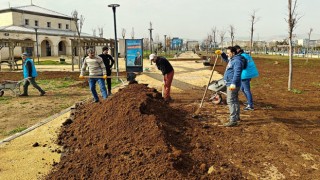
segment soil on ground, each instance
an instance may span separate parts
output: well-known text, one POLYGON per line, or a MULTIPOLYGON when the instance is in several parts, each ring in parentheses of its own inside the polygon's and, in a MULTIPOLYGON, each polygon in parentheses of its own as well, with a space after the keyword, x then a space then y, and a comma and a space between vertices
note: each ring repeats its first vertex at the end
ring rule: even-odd
MULTIPOLYGON (((242 111, 240 126, 229 128, 219 126, 228 119, 228 110, 225 104, 214 105, 207 100, 198 119, 191 118, 199 104, 193 101, 201 98, 205 88, 185 88, 183 92, 173 94, 174 101, 168 104, 164 102, 159 93, 154 89, 141 84, 133 84, 119 92, 113 97, 98 104, 87 104, 79 105, 73 118, 72 123, 63 127, 57 142, 65 148, 60 163, 56 164, 52 172, 48 175, 47 179, 71 178, 78 179, 178 179, 315 179, 320 176, 320 142, 319 138, 320 134, 320 84, 317 70, 320 66, 318 61, 312 61, 307 64, 303 61, 294 62, 293 91, 287 91, 287 63, 260 58, 254 58, 260 73, 260 77, 252 80, 252 91, 254 95, 255 111, 242 111)), ((225 65, 218 65, 217 69, 220 73, 224 73, 225 65)), ((245 102, 242 95, 241 103, 245 102)))
MULTIPOLYGON (((239 126, 230 128, 219 126, 228 119, 228 107, 224 104, 215 105, 208 100, 214 92, 209 91, 200 115, 198 119, 192 118, 193 113, 198 109, 205 87, 194 86, 190 79, 183 82, 184 73, 193 74, 196 85, 197 70, 179 64, 184 71, 175 73, 173 85, 179 89, 173 88, 172 96, 174 101, 167 104, 159 96, 159 92, 142 84, 132 84, 117 93, 111 98, 96 104, 91 103, 78 105, 72 118, 72 123, 62 127, 57 143, 63 146, 61 162, 55 163, 52 172, 45 178, 62 179, 155 179, 293 179, 317 179, 320 175, 320 119, 320 78, 319 74, 320 62, 316 60, 309 60, 308 64, 303 60, 295 60, 293 66, 293 91, 287 91, 288 67, 288 62, 284 60, 277 60, 255 57, 255 61, 261 76, 252 80, 251 86, 255 105, 255 111, 241 111, 241 121, 239 126)), ((223 74, 226 64, 219 63, 216 69, 223 74)), ((150 79, 158 77, 150 74, 148 78, 149 84, 156 83, 150 79)), ((244 96, 240 93, 241 104, 245 101, 244 96)), ((190 65, 195 62, 183 62, 190 65)), ((55 74, 60 74, 60 72, 49 72, 55 74)))

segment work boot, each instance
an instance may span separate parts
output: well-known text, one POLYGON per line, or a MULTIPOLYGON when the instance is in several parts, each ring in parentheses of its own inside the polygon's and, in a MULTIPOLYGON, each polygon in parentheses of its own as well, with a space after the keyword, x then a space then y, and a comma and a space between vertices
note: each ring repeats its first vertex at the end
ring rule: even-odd
POLYGON ((28 94, 23 94, 25 93, 19 95, 20 97, 23 96, 28 96, 28 94))
POLYGON ((223 126, 228 127, 233 127, 238 125, 238 122, 236 121, 229 121, 229 122, 224 124, 223 126))
POLYGON ((246 107, 242 110, 247 111, 254 111, 254 108, 249 106, 246 107))
POLYGON ((40 93, 40 96, 43 96, 47 93, 44 91, 40 93))

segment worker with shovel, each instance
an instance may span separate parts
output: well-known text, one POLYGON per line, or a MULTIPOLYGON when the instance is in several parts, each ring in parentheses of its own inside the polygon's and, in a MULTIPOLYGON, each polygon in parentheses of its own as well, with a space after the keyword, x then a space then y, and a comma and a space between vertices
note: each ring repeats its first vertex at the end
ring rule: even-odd
POLYGON ((171 86, 174 74, 174 70, 172 66, 169 61, 165 58, 163 57, 159 57, 154 54, 150 54, 149 59, 156 64, 157 68, 161 71, 164 77, 163 79, 164 83, 163 88, 164 88, 163 97, 164 98, 166 102, 168 102, 172 101, 172 99, 170 95, 171 86))
MULTIPOLYGON (((240 110, 239 97, 238 99, 239 92, 241 85, 241 74, 244 67, 244 61, 243 57, 239 54, 237 54, 237 51, 235 47, 228 47, 227 50, 227 54, 223 53, 220 52, 222 59, 228 63, 226 69, 224 76, 224 79, 226 83, 227 89, 227 102, 229 109, 230 116, 229 118, 229 122, 224 124, 224 126, 229 127, 237 126, 240 119, 240 110)), ((219 54, 219 52, 216 53, 219 54)))
POLYGON ((89 81, 89 86, 92 93, 94 99, 93 102, 99 102, 99 98, 97 94, 96 87, 96 82, 98 82, 102 96, 105 100, 108 97, 106 88, 105 83, 105 79, 107 79, 106 70, 104 63, 101 57, 95 55, 95 51, 91 48, 90 47, 87 51, 88 56, 84 59, 79 78, 81 79, 85 78, 84 74, 87 67, 89 68, 89 77, 88 75, 89 81))

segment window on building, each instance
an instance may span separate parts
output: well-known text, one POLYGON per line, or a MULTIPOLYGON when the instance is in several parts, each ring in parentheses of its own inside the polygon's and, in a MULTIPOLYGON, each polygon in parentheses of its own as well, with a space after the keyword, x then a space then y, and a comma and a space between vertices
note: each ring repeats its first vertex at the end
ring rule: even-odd
POLYGON ((29 19, 25 19, 25 25, 29 25, 29 19))
POLYGON ((61 29, 61 23, 58 23, 58 28, 61 29))
POLYGON ((50 28, 51 26, 51 22, 47 22, 47 27, 50 28))
POLYGON ((38 26, 38 22, 39 21, 35 20, 35 26, 38 26))
POLYGON ((66 29, 69 29, 69 24, 66 24, 66 29))

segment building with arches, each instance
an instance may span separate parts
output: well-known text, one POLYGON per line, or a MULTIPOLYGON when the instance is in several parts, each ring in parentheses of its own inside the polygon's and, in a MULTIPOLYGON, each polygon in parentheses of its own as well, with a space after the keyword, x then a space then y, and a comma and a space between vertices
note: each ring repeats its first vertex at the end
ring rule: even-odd
POLYGON ((16 7, 12 7, 0 10, 0 61, 3 59, 9 59, 13 56, 19 56, 23 52, 27 52, 34 57, 38 54, 40 57, 55 56, 79 56, 77 55, 83 56, 85 49, 91 47, 96 48, 97 53, 101 52, 102 46, 109 45, 110 47, 111 40, 108 40, 102 37, 99 37, 85 33, 81 33, 80 39, 80 54, 78 47, 78 37, 76 29, 76 24, 74 20, 71 16, 66 15, 41 7, 31 4, 31 5, 16 7), (16 40, 34 41, 34 45, 29 47, 14 45, 10 47, 5 44, 1 43, 7 41, 14 41, 16 40), (13 49, 11 52, 10 48, 13 49))

